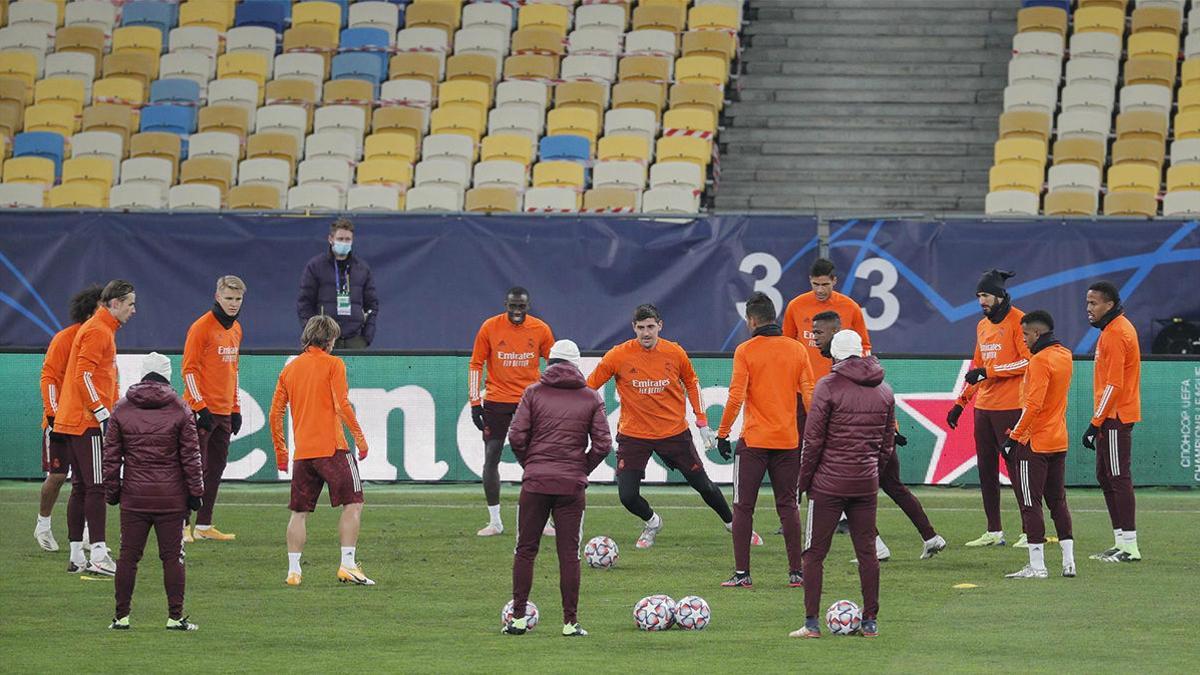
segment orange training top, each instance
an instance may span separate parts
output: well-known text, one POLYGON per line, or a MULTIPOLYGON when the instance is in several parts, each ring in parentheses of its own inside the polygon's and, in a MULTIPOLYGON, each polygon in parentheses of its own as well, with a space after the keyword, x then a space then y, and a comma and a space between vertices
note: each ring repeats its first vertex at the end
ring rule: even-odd
POLYGON ((1122 423, 1130 424, 1141 421, 1140 412, 1140 349, 1136 330, 1129 320, 1121 313, 1102 329, 1096 347, 1093 380, 1095 412, 1090 423, 1099 427, 1106 419, 1117 419, 1122 423))
POLYGON ((63 329, 54 335, 48 346, 41 372, 40 383, 41 395, 43 406, 43 429, 47 426, 46 418, 55 416, 57 411, 68 361, 74 338, 83 324, 75 323, 63 329))
POLYGON ((480 404, 484 365, 486 364, 486 400, 498 403, 518 403, 526 387, 536 382, 539 377, 539 358, 548 358, 554 339, 551 329, 546 323, 527 313, 522 324, 514 325, 504 313, 488 319, 482 324, 476 337, 469 365, 469 399, 472 406, 480 404))
POLYGON ((803 393, 805 408, 811 402, 814 380, 806 349, 797 341, 782 335, 758 335, 736 347, 728 397, 717 436, 726 438, 744 403, 746 408, 742 437, 750 448, 791 450, 799 447, 799 432, 797 428, 797 392, 803 393))
POLYGON ((782 328, 785 336, 801 341, 807 349, 815 382, 831 372, 832 362, 830 358, 822 356, 812 334, 812 317, 826 311, 834 311, 839 315, 843 329, 855 330, 862 339, 864 355, 870 353, 871 347, 868 333, 860 306, 851 298, 835 291, 825 302, 817 300, 815 293, 811 291, 796 297, 788 303, 783 317, 782 328))
POLYGON ((676 343, 660 338, 653 349, 646 349, 634 338, 609 350, 588 378, 588 386, 599 391, 609 379, 615 377, 621 412, 617 433, 639 439, 660 439, 680 434, 689 427, 685 417, 685 393, 695 412, 698 426, 707 427, 705 407, 702 403, 698 378, 684 349, 676 343))
POLYGON ((240 412, 238 393, 239 350, 242 337, 242 328, 236 319, 227 330, 210 310, 196 320, 188 330, 182 360, 183 379, 185 387, 184 398, 195 412, 207 407, 212 414, 227 415, 233 412, 240 412))
POLYGON ((83 435, 87 430, 101 428, 94 414, 103 408, 110 413, 118 398, 118 375, 116 363, 115 333, 120 327, 120 323, 106 307, 100 307, 79 329, 73 341, 68 359, 55 422, 55 431, 66 434, 83 435))
POLYGON ((349 427, 356 446, 361 452, 367 452, 367 445, 349 399, 345 364, 342 360, 317 347, 311 346, 285 366, 280 374, 271 404, 270 423, 277 463, 287 462, 287 445, 284 433, 284 416, 286 407, 291 406, 294 446, 294 459, 310 459, 328 457, 348 448, 341 424, 349 427))
POLYGON ((976 409, 987 410, 1015 410, 1021 408, 1021 378, 1029 362, 1030 352, 1024 341, 1020 320, 1025 312, 1011 306, 1005 317, 997 324, 986 318, 981 319, 977 325, 977 340, 972 366, 986 368, 988 374, 985 379, 974 385, 966 385, 956 403, 965 407, 974 397, 976 409))
POLYGON ((1030 449, 1039 453, 1066 452, 1068 445, 1066 415, 1068 396, 1073 368, 1071 351, 1059 344, 1053 344, 1032 355, 1021 381, 1022 413, 1016 426, 1011 432, 1011 437, 1018 442, 1029 445, 1030 449))

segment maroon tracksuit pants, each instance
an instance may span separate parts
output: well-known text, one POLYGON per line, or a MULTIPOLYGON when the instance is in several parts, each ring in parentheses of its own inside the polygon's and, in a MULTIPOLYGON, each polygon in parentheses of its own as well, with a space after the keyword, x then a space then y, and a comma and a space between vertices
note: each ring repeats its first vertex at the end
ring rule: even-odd
POLYGON ((769 475, 775 501, 775 506, 782 528, 790 571, 801 571, 803 546, 797 494, 800 466, 800 449, 784 450, 750 448, 740 441, 734 459, 734 501, 732 531, 735 565, 735 571, 750 572, 750 542, 753 529, 753 516, 764 475, 769 475))
POLYGON ((198 429, 198 439, 201 452, 205 492, 201 509, 197 512, 195 523, 199 525, 212 525, 213 511, 222 476, 226 467, 231 436, 231 419, 229 415, 213 415, 213 430, 198 429))
POLYGON ((923 540, 927 541, 937 535, 921 504, 909 488, 902 483, 900 476, 900 461, 898 452, 893 452, 890 460, 880 466, 879 482, 881 490, 891 498, 902 510, 918 530, 923 540))
POLYGON ((1113 529, 1132 531, 1136 530, 1135 499, 1131 473, 1131 452, 1133 424, 1124 424, 1116 419, 1108 419, 1102 425, 1096 440, 1096 476, 1103 493, 1113 529))
POLYGON ((1016 470, 1013 476, 1013 484, 1017 491, 1023 527, 1029 544, 1045 544, 1045 524, 1042 509, 1043 498, 1050 511, 1060 540, 1073 539, 1071 515, 1067 505, 1065 489, 1065 475, 1066 451, 1051 453, 1034 452, 1027 446, 1018 446, 1014 453, 1016 470))
POLYGON ((155 531, 164 577, 164 585, 167 596, 169 617, 176 620, 182 617, 185 587, 185 571, 182 542, 182 526, 187 512, 169 513, 154 513, 136 512, 120 509, 121 545, 115 578, 116 618, 128 616, 136 580, 137 569, 152 527, 155 531))
POLYGON ((576 623, 580 581, 580 545, 587 492, 582 488, 575 493, 566 495, 537 493, 522 488, 519 499, 517 518, 518 526, 513 568, 513 617, 519 618, 524 616, 533 580, 534 565, 545 525, 552 513, 556 527, 556 541, 564 624, 576 623))
MULTIPOLYGON (((974 436, 979 480, 988 532, 997 532, 1002 530, 1000 499, 999 462, 1003 457, 1001 449, 1007 440, 1009 431, 1017 426, 1022 410, 981 410, 976 408, 974 414, 974 436)), ((1004 459, 1010 480, 1015 472, 1012 460, 1004 459)))
POLYGON ((106 514, 105 491, 102 473, 102 447, 103 441, 100 428, 88 429, 81 435, 65 435, 70 457, 72 489, 68 502, 67 513, 69 542, 81 542, 86 521, 91 542, 106 542, 106 514))
POLYGON ((838 497, 810 490, 806 529, 806 547, 803 554, 803 564, 806 618, 820 617, 823 576, 823 562, 828 553, 841 513, 846 513, 851 538, 857 559, 863 602, 863 619, 876 619, 879 608, 879 565, 875 550, 877 495, 857 497, 838 497))

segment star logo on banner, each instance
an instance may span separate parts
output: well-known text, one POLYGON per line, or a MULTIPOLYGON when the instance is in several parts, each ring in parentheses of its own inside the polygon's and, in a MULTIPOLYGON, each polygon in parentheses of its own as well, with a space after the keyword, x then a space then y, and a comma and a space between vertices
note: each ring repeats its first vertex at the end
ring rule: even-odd
MULTIPOLYGON (((925 478, 927 484, 950 484, 976 466, 974 434, 974 405, 968 405, 961 416, 956 429, 951 429, 945 420, 965 385, 964 375, 971 367, 971 360, 964 360, 949 392, 895 394, 895 404, 935 436, 935 442, 933 452, 925 478)), ((1000 483, 1010 485, 1004 462, 1000 462, 1000 483)))

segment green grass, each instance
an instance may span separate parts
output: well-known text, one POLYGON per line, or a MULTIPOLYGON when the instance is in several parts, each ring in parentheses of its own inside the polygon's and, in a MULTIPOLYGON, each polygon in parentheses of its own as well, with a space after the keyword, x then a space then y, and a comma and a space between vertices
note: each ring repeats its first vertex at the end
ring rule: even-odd
MULTIPOLYGON (((900 511, 882 496, 879 526, 894 555, 882 575, 880 638, 834 637, 803 641, 786 637, 803 623, 802 590, 787 588, 782 539, 771 534, 777 524, 765 488, 757 522, 768 543, 753 551, 754 590, 719 588, 732 566, 730 539, 715 516, 685 487, 646 490, 666 522, 655 548, 640 552, 632 546, 641 524, 621 508, 611 487, 590 490, 585 537, 607 534, 622 548, 618 567, 608 572, 584 568, 579 618, 592 636, 568 641, 557 635, 561 618, 553 547, 543 546, 531 597, 542 611, 543 625, 523 638, 499 635, 498 611, 510 596, 512 538, 475 538, 486 517, 478 487, 369 486, 359 555, 377 587, 350 587, 336 583, 336 512, 323 503, 311 518, 303 587, 285 587, 286 486, 227 486, 217 509, 217 526, 238 534, 236 543, 199 542, 188 547, 187 611, 202 630, 189 635, 164 632, 165 599, 153 540, 141 565, 129 633, 106 630, 113 611, 112 580, 86 581, 66 573, 65 498, 54 513, 54 529, 63 551, 40 552, 32 538, 38 486, 27 483, 0 483, 0 514, 4 535, 0 561, 0 648, 5 672, 148 670, 152 672, 403 671, 407 672, 596 671, 778 672, 830 668, 910 672, 1007 670, 1061 672, 1132 670, 1174 672, 1194 669, 1200 493, 1141 490, 1138 496, 1140 542, 1145 561, 1136 565, 1102 564, 1086 557, 1111 545, 1111 532, 1098 491, 1071 490, 1080 576, 1072 580, 1053 575, 1061 560, 1055 546, 1046 551, 1050 580, 1003 580, 1027 561, 1024 549, 965 550, 961 544, 983 531, 977 490, 924 489, 917 492, 951 549, 929 561, 919 561, 920 539, 900 511), (655 593, 703 595, 713 608, 712 625, 702 632, 641 633, 634 628, 630 608, 640 597, 655 593), (979 588, 954 590, 963 581, 979 588)), ((824 606, 842 598, 860 599, 848 538, 838 536, 826 566, 824 606)), ((1006 493, 1004 519, 1011 538, 1020 530, 1013 499, 1006 493)), ((516 487, 504 487, 504 517, 511 529, 516 487)), ((110 532, 118 524, 115 508, 109 514, 110 532)))

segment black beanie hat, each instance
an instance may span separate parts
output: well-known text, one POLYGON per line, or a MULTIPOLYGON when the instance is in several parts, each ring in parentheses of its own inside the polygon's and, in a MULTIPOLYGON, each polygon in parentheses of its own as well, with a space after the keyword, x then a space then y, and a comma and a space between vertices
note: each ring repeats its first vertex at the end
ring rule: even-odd
POLYGON ((976 293, 983 292, 999 297, 1007 297, 1008 293, 1004 285, 1006 280, 1016 275, 1014 272, 996 269, 991 269, 983 273, 977 285, 976 293))

